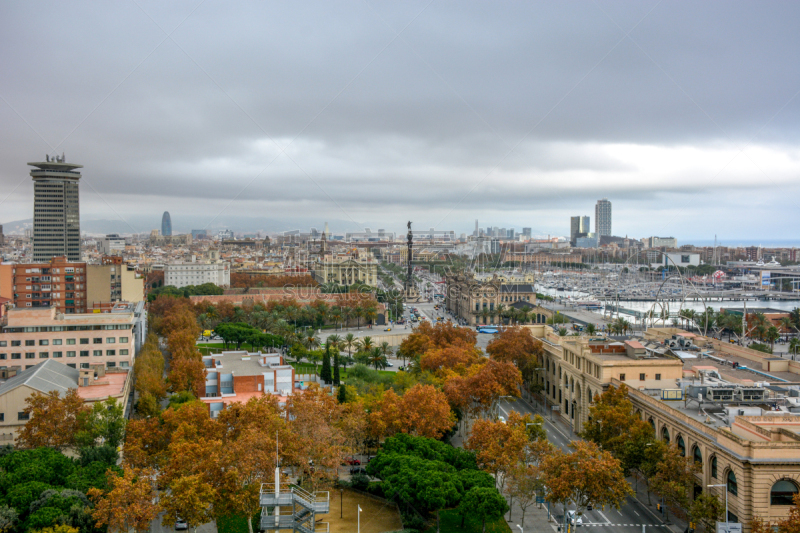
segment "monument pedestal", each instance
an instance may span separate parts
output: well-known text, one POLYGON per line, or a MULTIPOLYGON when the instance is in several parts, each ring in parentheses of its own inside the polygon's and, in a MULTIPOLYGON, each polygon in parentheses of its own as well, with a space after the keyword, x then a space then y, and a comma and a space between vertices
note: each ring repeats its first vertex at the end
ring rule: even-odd
POLYGON ((404 303, 421 303, 421 299, 419 294, 416 288, 409 288, 404 291, 404 303))

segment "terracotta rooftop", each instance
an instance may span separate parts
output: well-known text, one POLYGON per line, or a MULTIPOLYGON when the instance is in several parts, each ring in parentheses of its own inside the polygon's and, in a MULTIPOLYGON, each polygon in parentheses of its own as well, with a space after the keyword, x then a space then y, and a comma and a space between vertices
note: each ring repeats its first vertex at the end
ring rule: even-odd
POLYGON ((119 396, 123 392, 126 380, 129 372, 120 372, 106 373, 105 376, 98 378, 99 384, 78 387, 78 395, 85 400, 104 400, 109 397, 114 396, 119 396))

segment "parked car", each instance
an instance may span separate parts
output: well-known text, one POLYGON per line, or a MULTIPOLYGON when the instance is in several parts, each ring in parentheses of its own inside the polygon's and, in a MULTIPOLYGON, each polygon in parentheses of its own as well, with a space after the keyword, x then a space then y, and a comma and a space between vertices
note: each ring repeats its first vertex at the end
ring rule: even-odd
POLYGON ((394 364, 392 362, 388 362, 387 360, 386 366, 389 367, 394 367, 394 364))
POLYGON ((362 474, 366 474, 366 469, 362 467, 358 466, 354 466, 350 468, 349 472, 351 475, 362 474))
POLYGON ((580 515, 576 515, 576 511, 574 510, 571 510, 567 511, 567 516, 568 520, 571 525, 580 526, 582 525, 582 518, 580 515))
POLYGON ((345 458, 344 460, 344 464, 351 465, 360 465, 361 463, 362 462, 358 459, 354 458, 345 458))
POLYGON ((174 528, 176 530, 188 530, 188 525, 185 520, 179 517, 176 517, 176 520, 174 528))

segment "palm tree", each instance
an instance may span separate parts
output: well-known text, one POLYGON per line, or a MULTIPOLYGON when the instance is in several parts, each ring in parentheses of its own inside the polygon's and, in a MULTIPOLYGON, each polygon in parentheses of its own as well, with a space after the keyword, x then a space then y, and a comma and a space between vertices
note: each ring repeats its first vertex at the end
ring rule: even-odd
POLYGON ((357 318, 357 329, 361 330, 360 329, 360 322, 361 318, 363 318, 365 314, 365 309, 361 305, 357 305, 353 311, 354 316, 357 318))
POLYGON ((316 347, 320 346, 319 339, 315 336, 314 331, 311 329, 306 332, 306 334, 303 343, 307 350, 311 351, 316 347))
POLYGON ((372 350, 375 346, 373 341, 370 336, 365 336, 360 342, 360 347, 362 351, 368 351, 372 350))
POLYGON ((595 324, 591 323, 586 326, 585 330, 590 337, 596 333, 596 328, 595 324))
POLYGON ((352 354, 351 351, 353 347, 355 347, 357 343, 357 340, 352 332, 345 335, 342 341, 342 345, 347 349, 349 358, 352 354))
POLYGON ((344 307, 342 310, 343 323, 346 328, 353 317, 353 309, 350 307, 344 307))
POLYGON ((798 347, 800 347, 800 339, 796 338, 792 338, 789 342, 789 350, 793 355, 792 359, 794 360, 798 350, 798 347))
POLYGON ((748 329, 745 335, 746 337, 750 337, 752 333, 755 333, 757 338, 762 339, 766 332, 769 326, 769 322, 763 313, 757 312, 758 313, 747 314, 746 321, 748 329))
POLYGON ((368 306, 370 307, 366 307, 364 311, 364 315, 367 321, 371 324, 372 324, 377 316, 377 309, 372 306, 368 306))
POLYGON ((779 322, 780 327, 783 333, 784 333, 788 336, 792 329, 795 329, 794 324, 790 316, 786 316, 781 318, 779 322))
POLYGON ((390 345, 387 341, 383 341, 380 345, 379 347, 380 349, 382 354, 386 357, 391 354, 392 354, 393 351, 391 346, 390 345))
POLYGON ((334 325, 334 326, 338 326, 339 322, 340 324, 342 320, 342 309, 339 307, 335 307, 331 309, 330 314, 331 320, 333 321, 334 325))
POLYGON ((340 346, 342 342, 342 338, 337 334, 333 334, 328 336, 326 340, 326 344, 330 346, 334 349, 338 351, 340 346))
POLYGON ((487 322, 487 317, 488 319, 490 313, 489 312, 487 308, 483 308, 479 313, 483 320, 483 323, 486 324, 487 322))
POLYGON ((498 304, 496 309, 499 316, 504 318, 505 317, 506 317, 508 313, 507 314, 508 309, 507 308, 504 304, 500 303, 501 304, 498 304))
POLYGON ((376 370, 380 369, 385 368, 386 364, 386 359, 380 348, 375 347, 370 350, 365 350, 369 355, 369 360, 370 364, 374 366, 376 370))
POLYGON ((776 326, 770 326, 765 334, 765 339, 770 342, 771 350, 774 350, 774 342, 780 338, 780 333, 776 326))

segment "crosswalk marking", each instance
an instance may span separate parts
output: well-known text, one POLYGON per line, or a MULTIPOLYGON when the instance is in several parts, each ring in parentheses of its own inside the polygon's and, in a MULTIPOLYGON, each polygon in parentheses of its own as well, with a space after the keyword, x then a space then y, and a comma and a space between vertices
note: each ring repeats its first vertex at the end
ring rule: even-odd
POLYGON ((644 526, 651 527, 668 527, 664 524, 613 524, 606 522, 585 522, 578 527, 604 527, 608 526, 623 527, 640 527, 644 526))

